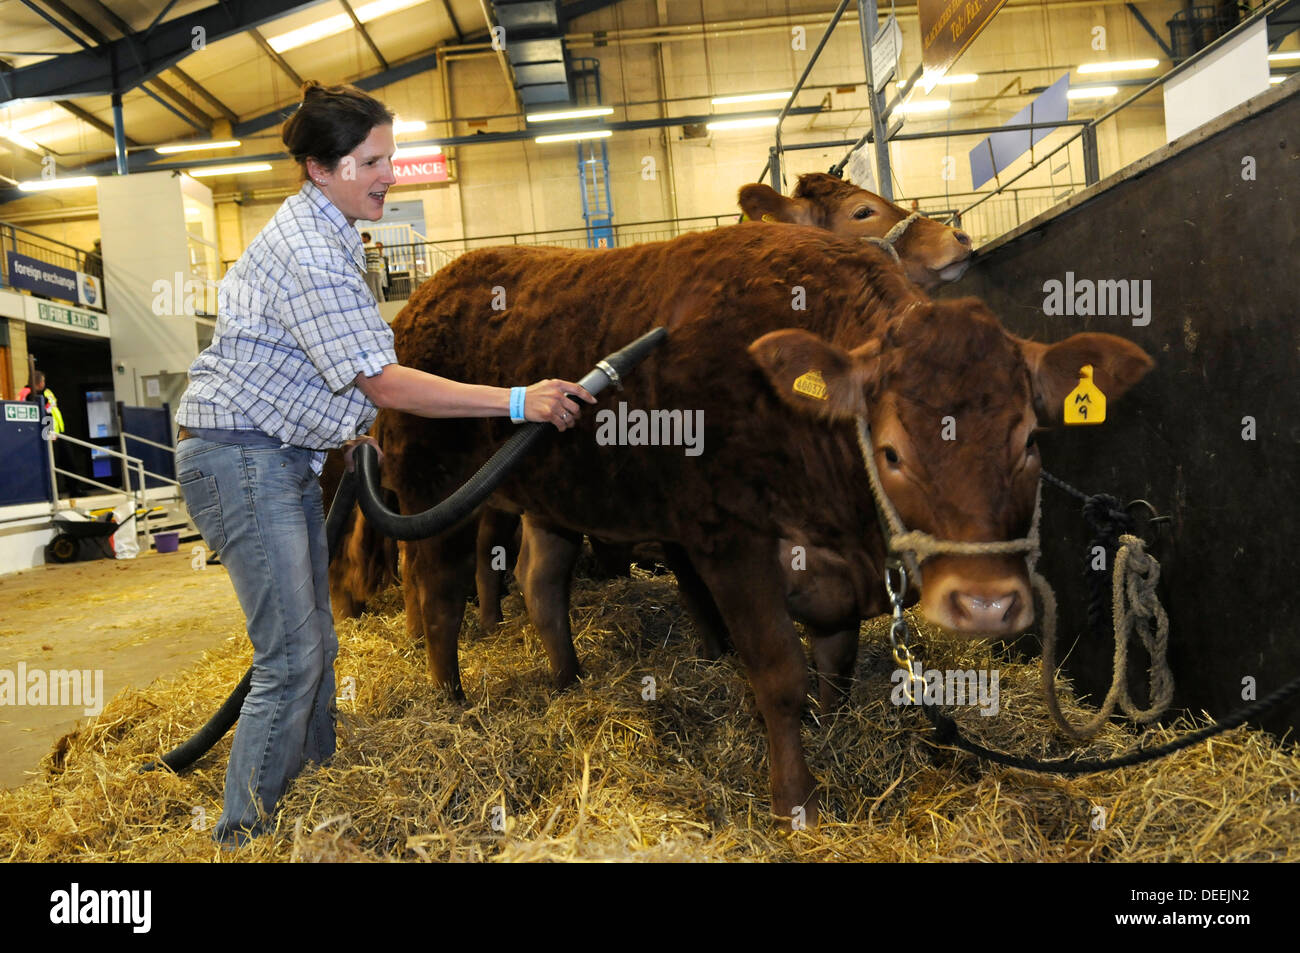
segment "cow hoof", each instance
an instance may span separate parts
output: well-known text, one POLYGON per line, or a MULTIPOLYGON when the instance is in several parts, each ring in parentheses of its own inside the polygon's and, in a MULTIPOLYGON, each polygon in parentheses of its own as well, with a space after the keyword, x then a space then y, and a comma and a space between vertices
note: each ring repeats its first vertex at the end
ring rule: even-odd
POLYGON ((796 832, 813 829, 819 824, 819 799, 815 790, 803 803, 791 805, 787 810, 775 812, 776 827, 781 830, 796 832))

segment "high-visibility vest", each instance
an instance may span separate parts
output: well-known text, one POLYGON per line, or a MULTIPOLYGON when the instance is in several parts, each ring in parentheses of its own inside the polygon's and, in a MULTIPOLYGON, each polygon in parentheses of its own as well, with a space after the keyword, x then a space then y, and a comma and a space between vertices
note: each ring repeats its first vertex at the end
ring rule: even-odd
POLYGON ((50 389, 46 388, 43 392, 43 396, 47 399, 47 408, 52 418, 56 433, 65 433, 65 428, 64 419, 58 407, 57 399, 50 389))

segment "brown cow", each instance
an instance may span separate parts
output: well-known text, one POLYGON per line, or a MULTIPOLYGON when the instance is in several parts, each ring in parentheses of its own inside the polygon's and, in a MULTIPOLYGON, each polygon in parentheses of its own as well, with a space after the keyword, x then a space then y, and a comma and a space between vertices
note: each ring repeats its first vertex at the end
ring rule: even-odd
MULTIPOLYGON (((824 173, 801 174, 792 198, 784 197, 766 185, 753 183, 739 189, 738 204, 749 219, 817 226, 847 239, 882 238, 911 213, 877 195, 824 173)), ((335 611, 348 618, 359 614, 370 599, 397 577, 396 549, 390 542, 382 546, 358 513, 345 531, 347 543, 331 565, 331 590, 335 611)), ((914 220, 894 245, 907 276, 927 290, 960 277, 969 265, 971 239, 963 232, 924 217, 914 220)), ((478 531, 477 584, 480 629, 488 632, 501 621, 500 601, 505 579, 498 553, 503 547, 512 566, 518 546, 518 516, 485 509, 478 531)), ((665 558, 677 575, 693 615, 700 624, 706 656, 716 657, 729 640, 714 608, 709 604, 682 555, 670 546, 665 558)), ((592 541, 607 572, 612 573, 620 557, 625 571, 630 551, 592 541)), ((341 454, 336 468, 341 472, 341 454)), ((332 486, 324 499, 332 497, 332 486)))
MULTIPOLYGON (((784 197, 767 185, 757 183, 744 186, 739 193, 739 203, 747 218, 818 227, 847 239, 884 238, 892 228, 912 214, 900 206, 850 183, 823 173, 811 173, 800 176, 792 197, 784 197)), ((967 233, 922 216, 909 225, 894 244, 909 278, 927 291, 958 278, 966 271, 972 251, 972 241, 967 233)))
MULTIPOLYGON (((520 578, 530 616, 541 634, 557 684, 570 683, 579 673, 568 625, 567 579, 583 533, 617 541, 664 539, 690 559, 747 667, 769 738, 772 806, 776 814, 817 817, 816 787, 802 755, 798 731, 806 690, 806 663, 792 620, 810 624, 825 705, 841 692, 855 661, 859 620, 884 611, 883 544, 852 421, 867 416, 884 485, 909 527, 961 542, 1023 537, 1030 522, 1039 470, 1034 421, 1055 418, 1083 363, 1094 364, 1097 384, 1113 401, 1152 365, 1138 347, 1111 335, 1081 334, 1052 346, 1016 340, 975 298, 933 303, 918 292, 880 249, 808 228, 728 228, 625 249, 598 251, 516 247, 468 253, 422 286, 393 324, 400 361, 456 378, 502 385, 549 375, 578 377, 599 358, 656 325, 668 327, 670 339, 601 406, 701 414, 703 452, 689 456, 680 445, 607 445, 609 420, 588 411, 573 432, 553 435, 493 497, 494 504, 528 515, 520 578), (824 400, 797 394, 793 384, 813 370, 824 380, 824 400), (506 288, 509 311, 492 311, 493 287, 506 288), (807 571, 793 569, 793 545, 805 547, 807 571), (958 440, 942 440, 945 416, 955 418, 958 440), (792 306, 796 287, 803 289, 804 311, 792 306)), ((386 413, 384 476, 407 513, 427 508, 465 480, 512 431, 506 421, 430 420, 386 413)), ((464 602, 473 588, 472 525, 444 537, 403 544, 407 630, 425 638, 434 682, 460 695, 457 642, 464 602)), ((1011 634, 1033 620, 1023 559, 1000 557, 935 558, 926 564, 921 606, 928 618, 957 631, 1011 634)))

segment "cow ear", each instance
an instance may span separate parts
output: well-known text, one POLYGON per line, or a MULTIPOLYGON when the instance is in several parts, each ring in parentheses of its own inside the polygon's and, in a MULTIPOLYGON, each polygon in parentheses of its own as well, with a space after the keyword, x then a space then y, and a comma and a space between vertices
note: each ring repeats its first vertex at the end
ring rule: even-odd
POLYGON ((1040 422, 1044 425, 1061 422, 1065 398, 1078 385, 1080 367, 1090 364, 1094 367, 1093 381, 1109 401, 1117 399, 1143 378, 1154 365, 1153 359, 1139 346, 1121 337, 1102 333, 1080 333, 1055 344, 1045 344, 1016 338, 1030 371, 1035 407, 1040 422))
POLYGON ((756 221, 766 220, 792 224, 815 225, 809 201, 802 199, 792 199, 781 195, 769 186, 753 182, 741 188, 738 195, 739 205, 747 218, 756 221))
POLYGON ((837 420, 867 415, 864 387, 875 373, 880 347, 879 341, 873 340, 850 352, 837 347, 806 331, 795 329, 786 329, 766 334, 751 344, 748 350, 781 400, 799 411, 819 418, 837 420))

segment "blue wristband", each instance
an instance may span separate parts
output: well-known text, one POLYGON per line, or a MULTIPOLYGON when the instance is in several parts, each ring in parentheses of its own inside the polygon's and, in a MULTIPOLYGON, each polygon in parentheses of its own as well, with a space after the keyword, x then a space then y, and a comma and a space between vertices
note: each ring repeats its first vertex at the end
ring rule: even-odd
POLYGON ((521 386, 511 388, 510 394, 510 407, 509 411, 512 422, 516 424, 520 424, 526 422, 525 411, 525 402, 526 388, 521 386))

